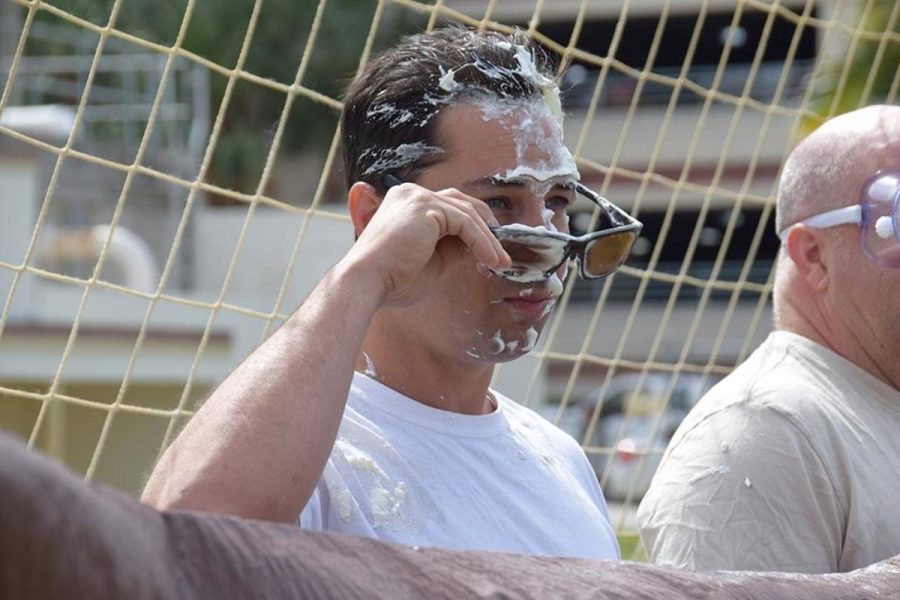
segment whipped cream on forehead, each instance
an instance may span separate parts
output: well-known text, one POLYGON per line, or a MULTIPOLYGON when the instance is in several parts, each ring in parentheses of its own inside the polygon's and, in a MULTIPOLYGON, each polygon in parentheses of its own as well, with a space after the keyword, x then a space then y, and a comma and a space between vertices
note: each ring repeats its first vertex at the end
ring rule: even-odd
POLYGON ((509 42, 497 42, 497 46, 514 54, 516 66, 511 68, 485 61, 480 59, 443 72, 438 84, 441 89, 461 99, 469 93, 477 95, 480 91, 496 98, 496 95, 476 86, 470 87, 464 83, 456 80, 456 74, 463 69, 474 68, 490 79, 502 82, 510 82, 518 78, 528 81, 540 91, 544 105, 561 129, 564 119, 559 86, 553 78, 541 72, 537 65, 533 52, 522 45, 509 42))
POLYGON ((543 102, 502 100, 487 98, 472 101, 472 105, 481 110, 483 120, 496 122, 500 124, 510 133, 516 148, 516 166, 493 176, 499 180, 527 180, 555 185, 559 180, 577 181, 580 177, 574 158, 564 143, 562 125, 553 115, 549 107, 543 102), (539 156, 529 155, 529 150, 537 148, 539 156))
MULTIPOLYGON (((533 50, 523 45, 500 40, 496 46, 511 53, 515 63, 504 66, 479 58, 449 70, 441 69, 436 90, 423 96, 413 107, 399 108, 391 102, 376 102, 367 111, 366 122, 382 122, 392 129, 410 126, 424 127, 443 109, 451 106, 472 105, 481 108, 484 120, 500 120, 513 136, 517 151, 517 167, 496 175, 507 178, 526 176, 538 181, 565 176, 578 179, 578 172, 573 157, 562 141, 563 112, 557 82, 539 69, 533 50), (464 77, 457 77, 460 71, 474 69, 492 81, 497 90, 490 90, 464 77), (509 90, 521 88, 523 79, 540 92, 540 97, 512 98, 505 95, 517 96, 509 90), (546 157, 536 160, 526 160, 526 151, 536 145, 546 157)), ((360 157, 370 164, 364 173, 368 175, 400 168, 414 163, 426 155, 438 153, 443 150, 420 142, 399 145, 393 148, 368 148, 360 157)))
POLYGON ((537 87, 541 90, 544 102, 550 112, 558 122, 561 129, 564 120, 559 87, 553 79, 541 73, 536 66, 533 55, 520 45, 515 47, 516 57, 520 72, 532 80, 537 87))

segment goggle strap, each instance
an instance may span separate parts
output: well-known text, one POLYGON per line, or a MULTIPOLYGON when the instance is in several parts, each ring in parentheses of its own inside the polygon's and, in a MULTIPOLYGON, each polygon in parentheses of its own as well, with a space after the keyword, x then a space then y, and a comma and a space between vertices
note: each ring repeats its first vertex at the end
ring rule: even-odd
POLYGON ((796 225, 803 225, 818 229, 822 229, 844 224, 858 224, 862 222, 862 207, 858 204, 814 215, 795 224, 787 227, 777 234, 783 244, 786 240, 786 235, 789 230, 796 225))
POLYGON ((825 228, 845 224, 859 224, 862 219, 862 207, 858 204, 849 206, 829 211, 813 216, 800 222, 801 224, 816 228, 825 228))

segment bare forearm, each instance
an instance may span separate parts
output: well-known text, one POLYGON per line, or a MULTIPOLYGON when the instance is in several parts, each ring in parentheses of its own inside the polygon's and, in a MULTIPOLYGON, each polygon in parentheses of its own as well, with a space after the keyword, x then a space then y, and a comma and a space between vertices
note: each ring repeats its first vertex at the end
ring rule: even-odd
POLYGON ((377 282, 368 282, 344 263, 332 270, 288 321, 242 363, 210 397, 163 456, 145 488, 143 500, 157 507, 207 510, 269 520, 294 521, 314 489, 332 447, 343 412, 355 364, 367 327, 381 299, 377 282))
POLYGON ((356 183, 349 192, 350 213, 359 237, 348 255, 323 280, 293 316, 230 375, 202 407, 163 456, 146 486, 143 500, 160 508, 200 509, 269 520, 295 521, 319 480, 341 420, 355 364, 372 317, 379 307, 411 305, 429 293, 444 264, 436 250, 439 239, 453 235, 463 242, 478 261, 489 267, 510 265, 509 258, 487 225, 498 221, 484 203, 453 190, 436 194, 412 183, 394 187, 383 199, 369 184, 356 183))

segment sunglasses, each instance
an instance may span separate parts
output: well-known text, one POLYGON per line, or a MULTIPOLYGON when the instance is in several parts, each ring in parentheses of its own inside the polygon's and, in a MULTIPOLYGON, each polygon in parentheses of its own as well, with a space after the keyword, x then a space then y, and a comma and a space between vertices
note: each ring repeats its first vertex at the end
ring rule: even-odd
MULTIPOLYGON (((568 260, 575 259, 579 263, 578 275, 586 280, 598 279, 609 275, 616 271, 627 259, 642 228, 642 223, 620 208, 581 184, 574 184, 575 191, 601 208, 600 230, 579 236, 518 224, 490 227, 491 231, 511 258, 511 266, 505 269, 490 270, 499 277, 518 282, 530 282, 548 279, 568 260)), ((384 181, 388 188, 402 183, 398 178, 389 174, 384 176, 384 181)))
POLYGON ((900 171, 880 171, 862 187, 861 197, 858 204, 817 214, 784 229, 778 234, 783 245, 786 241, 788 231, 797 224, 819 229, 824 229, 845 224, 854 224, 860 227, 860 246, 865 256, 874 262, 891 267, 900 267, 900 171))

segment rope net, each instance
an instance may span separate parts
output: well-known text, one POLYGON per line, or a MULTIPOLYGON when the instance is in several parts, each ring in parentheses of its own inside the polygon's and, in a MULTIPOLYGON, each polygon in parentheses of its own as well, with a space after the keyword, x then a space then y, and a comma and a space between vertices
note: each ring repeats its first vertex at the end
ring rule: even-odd
MULTIPOLYGON (((155 14, 134 0, 110 0, 104 3, 12 0, 2 7, 5 85, 0 100, 0 174, 6 223, 0 248, 0 426, 17 431, 85 475, 137 493, 148 469, 201 400, 252 347, 279 325, 352 240, 336 165, 340 82, 400 34, 453 22, 502 31, 522 28, 559 59, 569 142, 586 183, 646 222, 634 256, 616 275, 590 285, 572 277, 536 351, 496 371, 495 386, 540 411, 576 436, 590 457, 610 501, 625 558, 641 558, 633 513, 676 423, 705 390, 745 358, 770 330, 771 264, 777 249, 772 222, 774 186, 782 159, 801 136, 827 117, 874 102, 896 103, 900 81, 900 3, 887 1, 626 1, 619 3, 457 0, 281 3, 275 0, 220 3, 176 2, 155 14), (277 47, 278 24, 288 10, 300 12, 290 47, 277 47), (57 124, 48 132, 33 124, 22 109, 50 108, 40 122, 57 124), (153 18, 168 19, 165 31, 135 25, 153 18)), ((587 209, 572 225, 587 230, 595 217, 587 209)))

